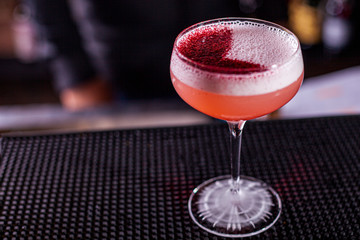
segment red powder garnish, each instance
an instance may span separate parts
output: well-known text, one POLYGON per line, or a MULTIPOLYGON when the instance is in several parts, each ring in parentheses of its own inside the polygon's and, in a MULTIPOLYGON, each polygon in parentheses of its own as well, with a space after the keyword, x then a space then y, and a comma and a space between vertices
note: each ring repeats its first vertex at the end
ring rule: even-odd
POLYGON ((259 64, 238 60, 225 58, 232 45, 232 30, 228 27, 220 25, 214 25, 201 28, 189 33, 186 37, 179 42, 178 49, 182 55, 202 65, 197 66, 214 72, 235 73, 248 73, 266 71, 265 67, 259 64))

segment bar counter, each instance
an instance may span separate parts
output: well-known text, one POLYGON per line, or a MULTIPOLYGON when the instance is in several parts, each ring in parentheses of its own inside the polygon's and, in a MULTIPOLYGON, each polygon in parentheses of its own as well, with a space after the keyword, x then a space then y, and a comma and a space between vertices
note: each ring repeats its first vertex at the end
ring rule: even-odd
MULTIPOLYGON (((201 230, 190 218, 187 207, 188 198, 192 190, 206 179, 230 173, 228 154, 228 128, 223 122, 208 125, 104 131, 27 135, 6 134, 0 137, 0 239, 175 239, 223 239, 201 230)), ((360 116, 338 116, 330 117, 285 120, 251 121, 246 124, 243 137, 242 158, 242 174, 258 178, 270 184, 282 197, 283 210, 279 220, 271 229, 250 239, 360 239, 360 116)))

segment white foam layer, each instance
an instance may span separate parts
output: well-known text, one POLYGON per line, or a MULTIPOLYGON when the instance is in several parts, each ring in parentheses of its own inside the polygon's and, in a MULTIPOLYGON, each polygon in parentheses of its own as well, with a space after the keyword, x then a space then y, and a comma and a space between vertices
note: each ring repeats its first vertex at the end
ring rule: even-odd
MULTIPOLYGON (((212 72, 201 70, 191 65, 179 58, 178 54, 172 54, 171 65, 171 69, 176 78, 188 85, 202 90, 220 94, 229 95, 242 96, 269 93, 285 87, 296 81, 303 72, 303 62, 301 52, 298 47, 298 43, 295 37, 283 30, 260 24, 253 24, 249 22, 232 22, 226 26, 233 29, 233 45, 225 58, 235 59, 263 65, 269 69, 263 72, 247 74, 228 74, 212 72)), ((183 37, 187 37, 186 33, 183 37)))

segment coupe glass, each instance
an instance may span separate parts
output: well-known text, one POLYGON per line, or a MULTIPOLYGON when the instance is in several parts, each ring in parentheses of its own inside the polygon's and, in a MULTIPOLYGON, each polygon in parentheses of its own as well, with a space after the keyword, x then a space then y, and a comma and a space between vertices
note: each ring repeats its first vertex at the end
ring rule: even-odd
POLYGON ((203 229, 217 235, 225 237, 243 237, 255 235, 271 227, 279 218, 281 210, 281 199, 274 189, 262 181, 251 177, 240 175, 240 160, 241 138, 246 120, 254 119, 272 112, 278 109, 292 99, 298 90, 303 80, 303 61, 299 42, 295 35, 283 27, 273 23, 258 19, 240 18, 223 18, 206 21, 196 24, 182 31, 175 40, 171 58, 170 70, 173 86, 181 98, 194 108, 203 113, 218 119, 225 120, 228 124, 230 132, 230 151, 231 175, 220 176, 206 181, 194 189, 190 197, 188 205, 191 218, 203 229))

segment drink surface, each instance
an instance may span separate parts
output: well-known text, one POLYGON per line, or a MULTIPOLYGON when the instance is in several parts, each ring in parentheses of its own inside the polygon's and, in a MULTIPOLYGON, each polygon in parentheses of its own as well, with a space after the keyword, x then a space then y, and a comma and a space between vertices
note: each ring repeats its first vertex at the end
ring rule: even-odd
POLYGON ((285 30, 259 23, 232 21, 225 24, 215 24, 203 25, 189 30, 179 37, 175 43, 170 66, 172 82, 179 95, 190 105, 200 111, 216 118, 227 120, 245 120, 255 118, 271 112, 279 108, 291 99, 296 93, 301 84, 303 76, 303 62, 297 39, 285 30))

